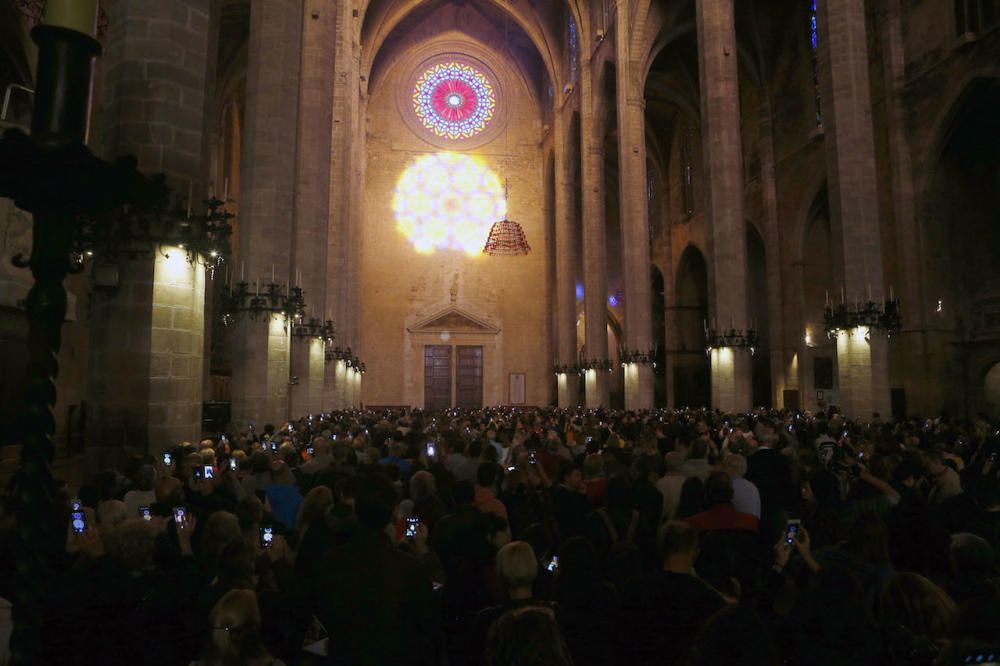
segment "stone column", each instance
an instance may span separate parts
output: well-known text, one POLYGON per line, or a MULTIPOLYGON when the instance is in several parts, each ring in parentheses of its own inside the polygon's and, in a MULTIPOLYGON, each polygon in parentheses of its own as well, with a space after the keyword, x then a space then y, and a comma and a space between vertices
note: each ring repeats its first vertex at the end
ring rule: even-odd
MULTIPOLYGON (((697 23, 702 123, 707 193, 707 217, 710 227, 710 282, 712 319, 717 329, 748 328, 746 233, 743 206, 743 184, 738 72, 733 0, 697 0, 697 23)), ((748 411, 752 403, 751 358, 749 350, 725 348, 712 351, 712 405, 726 412, 748 411)))
MULTIPOLYGON (((203 266, 188 263, 186 253, 178 248, 145 248, 146 254, 133 257, 96 257, 95 261, 114 263, 118 271, 117 286, 91 295, 90 355, 87 382, 88 408, 86 440, 92 464, 108 465, 126 451, 157 453, 184 440, 195 441, 201 436, 205 276, 203 266)), ((208 88, 214 82, 215 44, 210 27, 218 22, 218 0, 186 0, 169 3, 117 0, 107 5, 111 20, 104 62, 104 103, 102 138, 105 158, 135 154, 141 171, 166 173, 169 186, 186 195, 191 190, 196 202, 206 197, 207 161, 208 88)))
MULTIPOLYGON (((832 237, 842 248, 844 288, 847 301, 882 300, 884 287, 877 184, 865 18, 865 0, 821 0, 818 7, 820 91, 825 131, 827 169, 829 186, 832 237)), ((842 334, 838 340, 838 375, 842 408, 849 417, 868 416, 874 409, 887 417, 889 409, 887 338, 879 332, 856 329, 842 334)))
MULTIPOLYGON (((557 348, 555 357, 557 365, 575 365, 577 358, 575 267, 576 245, 575 194, 573 190, 573 165, 572 144, 568 132, 566 118, 567 109, 555 108, 554 114, 555 172, 555 206, 556 314, 557 348)), ((557 375, 557 398, 559 407, 564 408, 575 406, 577 402, 577 390, 578 374, 571 373, 557 375)))
MULTIPOLYGON (((632 62, 630 43, 632 24, 626 19, 629 15, 627 0, 618 0, 618 18, 616 22, 617 112, 618 128, 620 213, 622 235, 625 308, 624 345, 632 351, 649 352, 652 348, 650 239, 649 232, 646 150, 643 88, 644 64, 632 62)), ((625 408, 631 410, 652 408, 654 395, 653 367, 651 362, 643 364, 628 364, 624 373, 625 408)))
MULTIPOLYGON (((285 284, 292 280, 291 258, 296 198, 297 135, 300 70, 302 55, 303 0, 254 1, 251 9, 246 111, 241 170, 239 260, 245 266, 247 281, 269 281, 273 273, 276 283, 285 284)), ((289 338, 283 318, 273 317, 264 322, 248 320, 244 316, 237 325, 234 337, 232 394, 232 420, 239 428, 253 422, 259 427, 268 422, 278 424, 289 417, 289 338)))
POLYGON ((798 388, 797 374, 789 371, 792 358, 796 353, 796 348, 786 346, 786 338, 792 341, 803 340, 802 335, 789 335, 783 314, 784 304, 781 270, 782 266, 782 247, 779 223, 773 137, 772 112, 769 99, 761 103, 759 147, 761 166, 761 184, 765 215, 763 221, 766 259, 767 309, 773 405, 783 407, 784 389, 794 390, 798 388))
MULTIPOLYGON (((604 167, 604 156, 601 121, 595 116, 596 94, 593 84, 592 62, 588 59, 584 62, 581 73, 581 144, 583 152, 581 170, 582 189, 584 274, 586 342, 586 355, 588 359, 606 359, 610 358, 608 346, 606 292, 607 286, 604 167)), ((604 371, 587 371, 584 377, 587 407, 595 408, 609 405, 610 397, 609 375, 604 371)))
MULTIPOLYGON (((301 280, 307 306, 307 317, 314 317, 322 321, 330 317, 326 303, 332 128, 333 124, 334 60, 336 37, 336 9, 329 0, 306 0, 303 16, 301 63, 301 84, 299 92, 297 160, 295 187, 295 216, 294 267, 301 280)), ((291 387, 291 414, 293 418, 322 411, 325 372, 322 342, 314 339, 293 340, 291 374, 299 378, 299 382, 291 387), (313 376, 314 371, 320 373, 318 378, 313 376)))

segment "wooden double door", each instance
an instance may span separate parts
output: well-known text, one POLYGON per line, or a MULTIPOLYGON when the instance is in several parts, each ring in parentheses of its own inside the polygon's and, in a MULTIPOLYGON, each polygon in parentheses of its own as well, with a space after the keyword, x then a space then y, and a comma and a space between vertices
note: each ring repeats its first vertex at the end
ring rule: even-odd
POLYGON ((483 399, 483 346, 426 345, 424 353, 424 382, 425 410, 454 408, 477 409, 482 407, 483 399))

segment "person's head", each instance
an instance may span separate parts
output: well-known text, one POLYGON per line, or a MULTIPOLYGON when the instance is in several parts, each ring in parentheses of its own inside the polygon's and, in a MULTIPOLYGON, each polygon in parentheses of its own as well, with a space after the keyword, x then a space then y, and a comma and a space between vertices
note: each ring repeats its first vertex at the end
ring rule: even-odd
POLYGON ((563 542, 559 549, 560 567, 563 580, 579 581, 589 583, 596 582, 601 579, 601 564, 596 548, 589 539, 582 537, 571 537, 563 542))
POLYGON ((456 506, 465 505, 472 505, 475 500, 475 490, 473 484, 468 481, 464 480, 456 483, 453 488, 452 495, 454 502, 456 506))
POLYGON ((524 541, 513 541, 501 548, 496 557, 496 566, 498 575, 508 591, 530 589, 538 573, 538 563, 534 550, 530 544, 524 541))
POLYGON ((210 652, 226 663, 247 659, 264 655, 266 651, 260 641, 260 626, 261 622, 256 595, 252 590, 234 589, 225 594, 214 606, 210 614, 210 622, 212 629, 212 643, 210 652))
POLYGON ((98 506, 97 513, 98 523, 103 526, 112 527, 116 526, 125 521, 128 517, 125 512, 125 506, 122 501, 113 499, 101 502, 98 506))
POLYGON ((867 563, 878 565, 888 563, 888 534, 885 522, 875 513, 862 513, 857 518, 849 530, 846 545, 847 550, 867 563))
POLYGON ((271 483, 278 485, 296 485, 295 477, 288 465, 283 461, 277 460, 272 462, 270 467, 271 473, 271 483))
POLYGON ((957 606, 948 594, 924 577, 914 573, 900 573, 893 577, 882 589, 879 595, 878 618, 881 625, 885 628, 904 627, 915 635, 935 641, 943 640, 949 637, 957 610, 957 606))
POLYGON ((573 490, 581 490, 583 486, 583 474, 581 469, 571 461, 563 460, 559 466, 559 474, 558 479, 559 483, 573 490))
POLYGON ((583 474, 586 479, 595 479, 603 476, 604 470, 604 458, 599 454, 590 454, 584 459, 583 468, 583 474))
POLYGON ((969 533, 958 533, 951 536, 949 551, 949 557, 952 569, 956 575, 976 576, 974 577, 996 575, 996 565, 995 554, 989 542, 979 536, 969 533))
POLYGON ((528 606, 505 614, 494 622, 488 633, 485 651, 485 666, 572 666, 573 662, 554 615, 550 609, 538 606, 528 606))
POLYGON ((366 529, 375 531, 384 529, 392 523, 394 510, 397 503, 397 495, 391 483, 382 474, 371 474, 356 485, 354 499, 355 513, 360 524, 366 529))
POLYGON ((944 454, 939 450, 932 450, 925 453, 923 462, 924 470, 929 476, 936 476, 944 472, 946 467, 944 463, 944 454))
POLYGON ((692 569, 699 552, 699 538, 697 530, 691 525, 678 521, 669 521, 661 528, 660 537, 661 551, 663 555, 664 562, 677 566, 683 569, 692 569))
POLYGON ((495 490, 496 484, 499 474, 499 468, 494 462, 483 462, 479 464, 477 471, 477 485, 484 488, 495 490))
POLYGON ((220 551, 218 559, 218 584, 221 589, 229 589, 238 588, 251 589, 255 588, 254 577, 254 553, 250 546, 243 540, 237 540, 229 543, 220 551))
POLYGON ((328 508, 333 504, 333 494, 331 489, 327 486, 323 485, 319 485, 310 490, 305 497, 300 507, 297 523, 300 529, 304 529, 323 517, 328 508))
POLYGON ((216 511, 209 516, 202 530, 201 539, 202 552, 208 562, 215 562, 219 553, 229 542, 241 539, 242 535, 238 518, 234 514, 224 511, 216 511))
POLYGON ((703 510, 705 502, 704 484, 698 476, 693 476, 686 479, 682 486, 676 514, 677 518, 686 518, 696 514, 703 510))
POLYGON ((326 455, 330 453, 330 442, 326 437, 322 436, 313 437, 312 444, 315 456, 326 455))
POLYGON ((732 480, 728 473, 721 471, 712 471, 705 484, 705 493, 707 503, 711 505, 722 504, 731 504, 734 492, 733 487, 732 480))
POLYGON ((154 566, 154 555, 156 551, 156 542, 157 534, 155 528, 145 521, 138 519, 123 521, 111 532, 108 541, 110 553, 113 559, 125 569, 131 572, 141 572, 150 569, 154 566))
POLYGON ((139 467, 135 475, 135 480, 136 490, 147 492, 153 490, 156 484, 157 474, 153 465, 146 464, 139 467))
POLYGON ((437 486, 435 477, 428 471, 422 470, 416 472, 411 476, 409 486, 411 499, 416 502, 435 495, 437 491, 437 486))
POLYGON ((746 458, 742 455, 732 453, 725 456, 722 466, 723 470, 732 478, 741 478, 745 476, 747 469, 747 463, 746 458))

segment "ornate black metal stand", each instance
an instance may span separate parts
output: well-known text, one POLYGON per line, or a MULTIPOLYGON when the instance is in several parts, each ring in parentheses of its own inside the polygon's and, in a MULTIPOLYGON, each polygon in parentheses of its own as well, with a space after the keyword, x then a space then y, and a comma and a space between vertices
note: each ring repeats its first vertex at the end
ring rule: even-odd
POLYGON ((55 422, 52 409, 56 401, 57 356, 61 345, 61 328, 66 312, 65 278, 77 265, 71 258, 81 216, 99 214, 128 202, 141 203, 145 196, 159 195, 159 189, 136 171, 134 161, 121 160, 112 165, 93 156, 84 144, 88 118, 92 60, 101 52, 98 42, 90 36, 71 30, 41 24, 31 34, 39 49, 36 94, 31 138, 18 130, 9 130, 0 141, 0 196, 12 198, 18 207, 34 214, 31 258, 15 257, 15 265, 30 268, 35 281, 26 300, 29 334, 26 402, 24 412, 22 462, 16 481, 17 526, 13 544, 17 563, 12 644, 12 664, 44 664, 42 628, 45 598, 53 577, 53 561, 63 547, 66 528, 55 500, 57 491, 51 471, 55 422))

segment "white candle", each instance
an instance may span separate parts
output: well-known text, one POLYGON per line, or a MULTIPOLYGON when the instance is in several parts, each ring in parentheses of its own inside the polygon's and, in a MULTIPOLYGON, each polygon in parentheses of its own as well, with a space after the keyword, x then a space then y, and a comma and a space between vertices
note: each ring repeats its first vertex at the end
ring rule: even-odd
POLYGON ((95 34, 98 0, 49 0, 46 4, 43 19, 43 24, 66 28, 90 35, 95 34))

